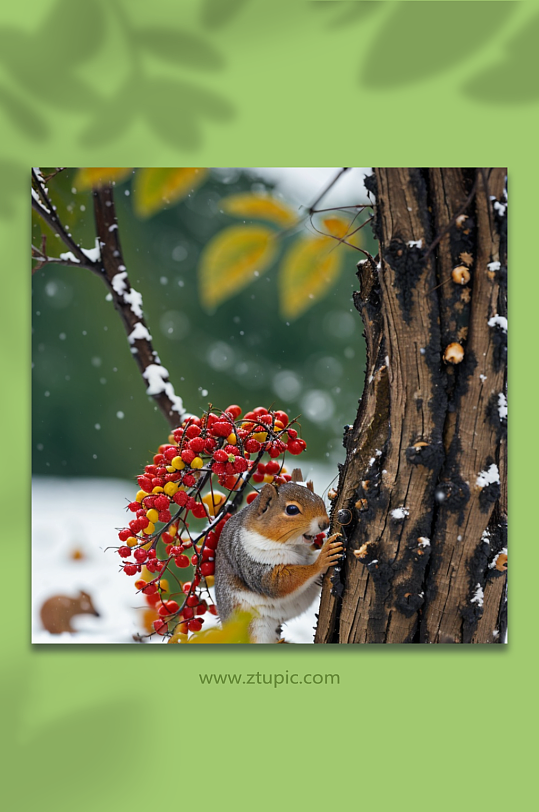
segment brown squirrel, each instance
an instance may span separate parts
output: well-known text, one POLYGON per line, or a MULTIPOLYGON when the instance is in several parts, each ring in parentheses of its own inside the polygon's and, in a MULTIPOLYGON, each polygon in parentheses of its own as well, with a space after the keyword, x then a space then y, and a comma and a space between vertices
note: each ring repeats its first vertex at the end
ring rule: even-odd
POLYGON ((44 628, 52 634, 59 634, 63 632, 77 632, 71 625, 71 618, 80 614, 92 614, 99 617, 99 613, 94 608, 91 597, 86 593, 80 590, 78 598, 71 598, 65 595, 56 595, 45 601, 41 608, 40 615, 44 628))
POLYGON ((250 629, 251 640, 256 643, 279 643, 282 623, 303 613, 317 596, 321 583, 321 576, 342 557, 343 545, 338 533, 329 537, 320 550, 313 543, 314 537, 329 528, 329 521, 323 499, 315 494, 312 482, 304 483, 301 469, 294 469, 290 482, 279 486, 266 484, 252 503, 230 518, 222 532, 216 554, 215 593, 218 612, 223 623, 237 609, 249 610, 254 614, 250 629))

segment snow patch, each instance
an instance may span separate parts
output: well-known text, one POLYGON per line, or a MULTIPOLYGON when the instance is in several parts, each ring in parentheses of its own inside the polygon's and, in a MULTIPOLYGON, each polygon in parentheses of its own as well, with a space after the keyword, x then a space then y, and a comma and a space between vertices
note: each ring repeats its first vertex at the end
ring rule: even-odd
POLYGON ((124 293, 123 298, 126 303, 130 305, 132 311, 137 317, 142 318, 143 314, 142 309, 142 295, 132 287, 128 293, 124 293))
POLYGON ((482 607, 484 599, 484 593, 482 588, 480 584, 478 583, 475 590, 473 597, 471 599, 471 603, 477 603, 478 607, 482 607))
POLYGON ((502 264, 498 261, 492 261, 487 264, 487 267, 489 271, 496 271, 500 270, 502 264))
POLYGON ((421 249, 422 247, 422 239, 417 240, 419 241, 415 241, 411 240, 407 242, 408 247, 412 248, 417 247, 415 248, 421 249))
POLYGON ((480 471, 477 477, 476 481, 476 485, 481 488, 491 484, 499 484, 500 480, 499 473, 497 465, 493 463, 489 467, 488 469, 480 471))
POLYGON ((127 277, 127 273, 125 272, 118 273, 112 278, 111 283, 114 290, 120 297, 127 289, 126 281, 127 277))
POLYGON ((501 328, 504 333, 507 333, 507 318, 497 314, 488 320, 488 327, 495 327, 497 326, 501 328))
POLYGON ((409 511, 406 507, 402 506, 391 511, 391 515, 393 519, 398 520, 403 520, 409 515, 409 511))
POLYGON ((426 537, 419 537, 418 542, 419 546, 424 548, 430 546, 430 541, 431 540, 426 537))
POLYGON ((147 329, 141 322, 137 322, 132 332, 128 336, 128 340, 130 344, 133 344, 135 340, 144 340, 151 341, 152 337, 149 333, 147 329))
POLYGON ((507 408, 507 401, 506 396, 502 393, 498 393, 498 409, 500 421, 507 418, 508 411, 507 408))
POLYGON ((172 409, 183 416, 184 411, 182 398, 176 395, 172 383, 166 379, 169 374, 167 369, 160 365, 154 364, 150 364, 143 373, 143 377, 148 381, 147 395, 166 394, 173 404, 172 409))

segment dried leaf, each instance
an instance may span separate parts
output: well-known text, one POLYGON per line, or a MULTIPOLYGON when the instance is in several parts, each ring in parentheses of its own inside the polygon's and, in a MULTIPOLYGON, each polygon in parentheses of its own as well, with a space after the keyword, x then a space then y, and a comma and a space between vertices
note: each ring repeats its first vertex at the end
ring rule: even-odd
POLYGON ((341 251, 335 250, 336 242, 327 236, 317 238, 302 238, 293 245, 284 258, 279 275, 280 306, 283 317, 291 320, 297 318, 323 297, 337 278, 341 262, 341 251))
POLYGON ((75 185, 78 190, 81 191, 104 185, 113 182, 120 182, 127 178, 132 171, 132 168, 80 168, 75 179, 75 185))
POLYGON ((136 177, 136 183, 134 187, 134 205, 136 213, 142 217, 149 217, 169 205, 180 201, 203 182, 207 174, 207 170, 203 168, 185 168, 144 168, 139 170, 136 177))
POLYGON ((242 225, 227 228, 217 234, 206 247, 202 253, 199 270, 200 295, 204 307, 211 310, 244 288, 254 280, 258 274, 267 268, 273 261, 277 248, 275 233, 270 229, 262 226, 242 225))
POLYGON ((226 213, 237 217, 259 219, 274 223, 278 225, 287 227, 297 222, 297 216, 289 206, 271 197, 259 194, 247 193, 241 193, 227 197, 221 201, 223 209, 226 213))

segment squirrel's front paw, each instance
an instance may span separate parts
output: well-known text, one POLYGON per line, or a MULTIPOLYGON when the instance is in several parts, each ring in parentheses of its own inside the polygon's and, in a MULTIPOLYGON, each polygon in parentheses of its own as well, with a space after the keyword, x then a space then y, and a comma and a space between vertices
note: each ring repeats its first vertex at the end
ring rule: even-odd
POLYGON ((318 564, 320 569, 325 572, 330 567, 335 565, 340 559, 343 553, 344 549, 342 538, 339 533, 335 533, 328 538, 322 548, 318 558, 318 564))

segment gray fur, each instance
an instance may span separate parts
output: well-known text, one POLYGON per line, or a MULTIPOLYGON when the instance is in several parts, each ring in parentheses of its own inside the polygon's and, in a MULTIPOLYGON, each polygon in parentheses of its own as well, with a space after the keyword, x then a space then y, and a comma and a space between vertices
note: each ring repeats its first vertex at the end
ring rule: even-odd
MULTIPOLYGON (((263 564, 253 560, 243 546, 241 539, 241 530, 251 520, 255 520, 259 513, 259 497, 228 520, 221 534, 217 548, 215 574, 215 596, 220 618, 225 622, 237 606, 236 594, 242 588, 261 595, 272 596, 270 584, 270 576, 274 568, 272 564, 263 564)), ((325 513, 325 506, 322 499, 305 487, 290 482, 280 486, 277 493, 279 499, 287 500, 308 501, 325 513)))

